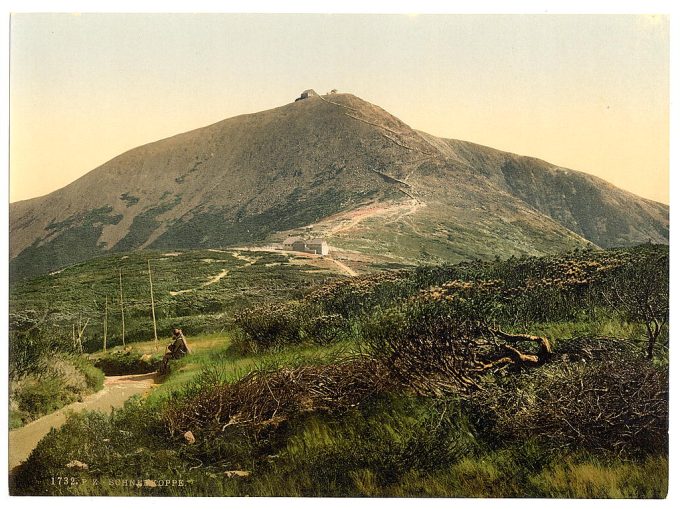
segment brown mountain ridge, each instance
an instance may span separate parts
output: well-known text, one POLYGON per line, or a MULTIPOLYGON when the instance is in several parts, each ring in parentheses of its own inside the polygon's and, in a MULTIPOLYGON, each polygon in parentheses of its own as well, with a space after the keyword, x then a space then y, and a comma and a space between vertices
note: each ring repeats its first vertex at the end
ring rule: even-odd
POLYGON ((127 151, 52 194, 10 204, 10 277, 19 278, 33 276, 109 252, 143 249, 199 248, 260 244, 297 232, 326 237, 333 247, 390 257, 402 262, 455 261, 467 258, 551 253, 580 246, 608 247, 668 241, 668 206, 635 196, 591 175, 464 141, 443 139, 415 130, 382 109, 350 94, 310 95, 306 98, 271 110, 235 117, 127 151))

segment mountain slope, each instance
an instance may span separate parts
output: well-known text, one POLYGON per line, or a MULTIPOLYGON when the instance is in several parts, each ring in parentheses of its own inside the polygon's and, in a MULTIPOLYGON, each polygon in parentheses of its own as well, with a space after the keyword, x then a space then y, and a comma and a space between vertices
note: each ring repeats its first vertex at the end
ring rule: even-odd
POLYGON ((599 246, 628 245, 646 241, 668 242, 668 207, 634 196, 593 177, 536 160, 461 141, 440 139, 414 130, 389 113, 348 93, 311 97, 272 110, 237 117, 133 149, 109 161, 69 185, 46 196, 10 204, 10 272, 16 278, 38 274, 109 251, 161 248, 215 247, 262 242, 305 228, 305 233, 329 235, 330 245, 390 255, 403 260, 461 259, 466 257, 553 252, 591 243, 599 246))

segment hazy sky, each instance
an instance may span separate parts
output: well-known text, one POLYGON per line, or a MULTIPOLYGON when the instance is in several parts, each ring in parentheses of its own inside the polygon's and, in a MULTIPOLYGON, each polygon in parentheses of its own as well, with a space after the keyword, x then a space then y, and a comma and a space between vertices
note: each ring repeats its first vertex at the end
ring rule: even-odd
POLYGON ((591 173, 644 197, 668 203, 668 125, 669 77, 668 21, 667 17, 611 15, 374 15, 82 14, 17 14, 11 20, 10 105, 10 201, 51 193, 127 149, 240 114, 255 112, 289 103, 304 89, 313 88, 322 93, 335 87, 377 104, 415 128, 443 137, 462 139, 521 154, 539 157, 555 164, 591 173))

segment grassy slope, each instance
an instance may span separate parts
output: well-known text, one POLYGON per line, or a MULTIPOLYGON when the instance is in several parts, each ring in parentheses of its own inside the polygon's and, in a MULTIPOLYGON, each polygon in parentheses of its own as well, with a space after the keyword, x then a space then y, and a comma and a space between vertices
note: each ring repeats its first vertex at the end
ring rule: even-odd
POLYGON ((562 252, 584 247, 588 244, 577 236, 556 230, 546 235, 546 226, 537 227, 528 223, 518 230, 519 220, 505 222, 482 215, 473 219, 465 218, 469 213, 463 209, 434 203, 422 208, 396 222, 387 222, 380 218, 368 218, 357 228, 347 233, 339 234, 333 239, 334 245, 350 250, 355 250, 375 256, 390 256, 396 261, 404 263, 456 263, 473 258, 491 260, 498 256, 502 258, 513 256, 537 256, 562 252), (457 217, 457 222, 448 221, 448 217, 457 217))
POLYGON ((13 284, 10 288, 10 313, 34 312, 41 316, 47 310, 52 311, 49 324, 53 333, 70 342, 73 324, 89 322, 83 337, 85 349, 92 352, 102 346, 105 299, 108 299, 108 346, 122 344, 119 290, 119 269, 122 275, 127 343, 153 338, 147 260, 151 263, 156 313, 160 336, 166 335, 172 326, 179 325, 189 334, 223 329, 235 311, 263 299, 285 300, 299 297, 312 285, 338 275, 329 271, 297 263, 294 255, 273 252, 197 250, 181 252, 135 252, 98 258, 69 267, 60 272, 13 284))
MULTIPOLYGON (((31 486, 32 493, 71 494, 221 495, 290 496, 304 495, 510 497, 664 497, 667 490, 667 458, 657 455, 636 463, 595 456, 585 451, 563 451, 547 455, 535 444, 490 448, 471 438, 459 458, 447 464, 426 463, 410 464, 408 450, 442 445, 428 426, 450 411, 453 425, 445 433, 467 433, 464 416, 417 398, 403 396, 376 402, 340 417, 312 416, 291 424, 282 440, 272 446, 269 463, 254 465, 249 459, 254 452, 246 442, 226 438, 209 451, 198 451, 180 437, 168 438, 158 420, 160 408, 201 387, 207 378, 231 382, 254 368, 331 362, 359 347, 348 343, 328 346, 291 346, 277 352, 243 355, 234 345, 239 333, 232 329, 218 333, 188 336, 194 354, 172 364, 171 373, 145 402, 133 402, 111 419, 93 415, 74 418, 63 431, 50 433, 32 460, 37 465, 64 465, 74 454, 97 470, 92 477, 145 479, 184 478, 193 482, 185 487, 145 488, 110 485, 31 486), (225 478, 224 470, 253 470, 253 477, 243 480, 225 478), (103 448, 101 436, 112 437, 103 448)), ((640 338, 641 324, 628 324, 613 314, 597 311, 574 321, 533 324, 531 330, 554 339, 593 335, 640 338)), ((154 342, 136 342, 133 350, 140 355, 157 353, 154 342)), ((73 475, 61 466, 54 471, 58 475, 73 475)))
MULTIPOLYGON (((266 367, 289 366, 313 362, 322 362, 326 359, 335 360, 356 351, 356 345, 339 343, 323 346, 304 346, 294 347, 278 352, 267 352, 260 354, 242 354, 234 345, 235 336, 239 334, 238 330, 231 329, 226 331, 186 337, 193 354, 171 362, 171 371, 149 397, 151 401, 162 400, 192 382, 204 372, 213 371, 226 381, 234 381, 254 369, 266 367)), ((131 352, 133 356, 140 357, 146 355, 161 355, 168 341, 159 341, 158 347, 154 341, 137 342, 130 348, 114 347, 105 353, 100 351, 89 356, 94 361, 126 351, 131 352)))

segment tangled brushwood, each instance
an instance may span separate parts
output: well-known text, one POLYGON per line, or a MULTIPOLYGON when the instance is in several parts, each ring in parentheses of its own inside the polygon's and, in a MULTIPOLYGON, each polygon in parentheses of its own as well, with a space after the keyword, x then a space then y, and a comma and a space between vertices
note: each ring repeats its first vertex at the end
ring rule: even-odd
MULTIPOLYGON (((640 349, 630 341, 607 338, 574 338, 561 340, 555 350, 546 337, 507 332, 514 324, 507 320, 511 306, 496 278, 465 281, 457 279, 416 294, 388 308, 380 308, 361 321, 360 329, 365 355, 335 364, 253 372, 234 384, 217 383, 203 389, 166 412, 166 424, 172 433, 210 436, 236 429, 259 437, 300 414, 312 412, 344 412, 381 393, 393 392, 454 401, 469 408, 475 428, 490 442, 519 443, 535 440, 548 449, 560 449, 600 451, 627 457, 667 451, 668 403, 668 370, 642 358, 640 349)), ((300 324, 315 323, 308 317, 298 322, 281 319, 282 315, 265 313, 247 322, 275 343, 287 332, 300 336, 300 324)), ((310 314, 325 319, 329 330, 348 328, 345 315, 310 314)), ((579 281, 603 272, 596 263, 578 264, 579 281)), ((573 289, 575 285, 558 285, 558 297, 573 289)), ((545 301, 530 293, 532 307, 538 308, 545 301)), ((620 266, 612 263, 609 273, 620 266)), ((307 315, 297 309, 296 316, 307 315)))
POLYGON ((279 425, 297 414, 316 411, 332 413, 352 408, 374 395, 388 391, 392 385, 388 374, 377 361, 366 358, 356 358, 329 365, 311 365, 273 371, 255 371, 233 384, 219 384, 202 391, 179 406, 168 409, 165 415, 166 424, 172 434, 201 430, 206 435, 222 432, 232 426, 245 428, 256 433, 279 425))
POLYGON ((540 366, 548 360, 552 352, 551 345, 547 338, 525 334, 510 334, 486 324, 484 320, 451 308, 429 303, 412 305, 402 312, 394 312, 381 318, 375 325, 367 327, 366 336, 371 354, 397 382, 420 395, 440 397, 446 394, 464 394, 478 388, 478 381, 482 376, 502 370, 517 369, 540 366))
POLYGON ((475 411, 478 423, 496 441, 524 441, 532 439, 554 449, 567 448, 604 451, 626 457, 665 452, 667 448, 668 410, 668 374, 647 361, 630 354, 630 347, 620 340, 604 338, 589 340, 581 339, 557 352, 552 362, 530 373, 493 380, 472 396, 471 404, 475 411))

